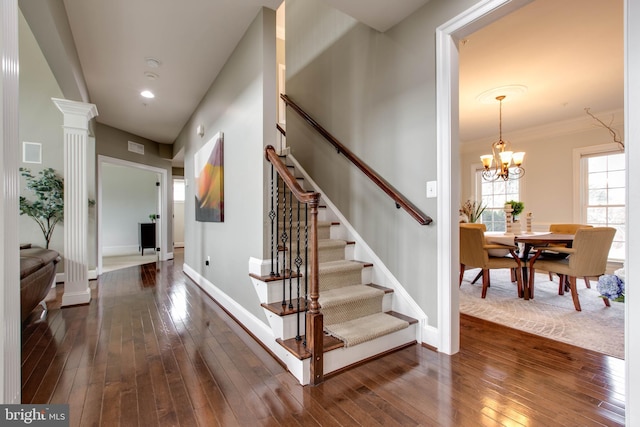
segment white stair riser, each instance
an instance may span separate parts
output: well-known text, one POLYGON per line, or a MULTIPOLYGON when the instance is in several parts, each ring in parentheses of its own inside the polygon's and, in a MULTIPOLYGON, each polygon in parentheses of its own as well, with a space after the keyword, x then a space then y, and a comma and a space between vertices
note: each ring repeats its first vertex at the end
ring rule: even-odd
MULTIPOLYGON (((282 301, 282 291, 283 281, 279 280, 267 282, 260 281, 259 279, 251 278, 261 303, 270 303, 282 301)), ((362 269, 362 283, 365 284, 372 283, 372 267, 366 267, 362 269)), ((304 292, 304 277, 300 277, 301 294, 304 292)), ((297 285, 297 278, 293 278, 293 288, 295 294, 297 285)), ((289 279, 286 279, 286 287, 287 293, 289 288, 289 279)))
MULTIPOLYGON (((418 339, 418 331, 417 324, 412 324, 407 328, 379 338, 353 347, 341 348, 325 353, 323 362, 325 375, 342 369, 360 361, 402 346, 410 343, 418 339)), ((288 352, 283 361, 286 365, 289 372, 304 386, 310 383, 310 358, 300 360, 288 352)))
MULTIPOLYGON (((265 314, 272 328, 275 337, 285 339, 285 340, 296 336, 297 332, 296 328, 298 317, 294 314, 283 316, 279 316, 270 311, 265 309, 265 314)), ((382 302, 382 311, 385 312, 390 311, 393 303, 393 294, 389 293, 384 295, 382 302)), ((301 315, 300 320, 300 330, 303 335, 304 333, 304 315, 301 315)))
POLYGON ((410 343, 418 339, 418 323, 410 325, 406 328, 384 336, 352 347, 340 348, 331 351, 324 354, 324 375, 341 369, 358 362, 393 349, 410 343))
MULTIPOLYGON (((297 324, 298 316, 294 314, 284 316, 280 316, 266 309, 263 309, 272 329, 273 333, 276 338, 280 338, 284 340, 296 337, 298 332, 297 329, 297 324)), ((301 313, 299 318, 300 326, 300 334, 305 335, 305 324, 304 320, 305 314, 301 313)))

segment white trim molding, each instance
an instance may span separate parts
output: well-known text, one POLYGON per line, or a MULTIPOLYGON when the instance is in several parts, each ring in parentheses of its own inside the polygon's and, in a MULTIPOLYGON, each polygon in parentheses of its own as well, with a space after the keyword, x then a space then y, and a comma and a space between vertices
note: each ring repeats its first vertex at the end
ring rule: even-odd
POLYGON ((453 354, 459 351, 459 318, 457 274, 459 255, 458 216, 459 186, 460 179, 457 169, 459 153, 458 118, 458 58, 457 41, 533 0, 486 0, 478 3, 436 29, 436 127, 438 166, 437 175, 438 188, 437 211, 437 253, 439 257, 437 271, 438 293, 438 321, 439 341, 438 350, 448 354, 453 354))
POLYGON ((159 260, 164 261, 172 259, 173 253, 168 251, 168 225, 170 221, 167 220, 168 216, 168 170, 157 167, 102 155, 98 155, 98 167, 97 174, 98 178, 97 187, 97 216, 96 220, 97 224, 97 269, 98 275, 102 274, 102 258, 104 255, 102 245, 103 240, 102 235, 102 182, 103 178, 102 166, 105 164, 111 164, 140 169, 160 174, 160 201, 161 205, 160 214, 160 245, 159 260))

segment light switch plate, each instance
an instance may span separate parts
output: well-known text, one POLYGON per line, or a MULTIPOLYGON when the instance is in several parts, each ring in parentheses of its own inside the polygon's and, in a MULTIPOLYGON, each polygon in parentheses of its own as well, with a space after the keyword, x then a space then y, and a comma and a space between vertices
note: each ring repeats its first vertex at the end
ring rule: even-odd
POLYGON ((436 187, 437 181, 430 181, 426 182, 426 197, 429 198, 435 198, 437 195, 436 187))

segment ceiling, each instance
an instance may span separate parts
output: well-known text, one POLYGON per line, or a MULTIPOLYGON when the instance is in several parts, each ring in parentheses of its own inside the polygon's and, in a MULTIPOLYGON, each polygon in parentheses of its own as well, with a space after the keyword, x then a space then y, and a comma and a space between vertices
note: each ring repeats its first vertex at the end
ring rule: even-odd
POLYGON ((503 102, 503 134, 515 129, 525 129, 586 116, 584 109, 588 107, 590 111, 607 122, 611 119, 609 113, 622 111, 624 93, 623 0, 536 0, 467 37, 459 43, 460 91, 460 138, 463 142, 476 140, 490 136, 497 140, 499 129, 499 104, 494 95, 503 94, 508 95, 503 102), (483 93, 508 85, 527 88, 525 92, 498 90, 484 104, 479 98, 483 93))
MULTIPOLYGON (((68 35, 77 50, 77 56, 64 45, 65 33, 58 29, 54 38, 46 31, 52 20, 58 27, 61 19, 52 1, 44 3, 20 0, 20 6, 67 98, 84 100, 98 105, 98 122, 162 143, 172 143, 200 101, 261 7, 276 9, 283 0, 191 0, 187 3, 170 0, 108 0, 63 0, 69 28, 68 35), (150 100, 140 97, 140 91, 150 89, 157 96, 150 100), (157 59, 160 65, 156 68, 148 66, 147 58, 157 59), (49 21, 36 18, 45 13, 52 15, 49 21), (82 86, 87 87, 70 93, 70 86, 82 86), (64 47, 46 48, 57 41, 64 47)), ((483 104, 476 99, 478 95, 490 89, 508 84, 525 85, 528 91, 518 97, 507 97, 503 108, 504 130, 533 126, 583 115, 585 107, 591 107, 594 113, 621 109, 623 96, 623 0, 537 0, 468 37, 460 43, 460 123, 462 140, 472 140, 497 133, 498 102, 483 104)), ((385 31, 428 2, 423 0, 322 0, 380 31, 385 31)))

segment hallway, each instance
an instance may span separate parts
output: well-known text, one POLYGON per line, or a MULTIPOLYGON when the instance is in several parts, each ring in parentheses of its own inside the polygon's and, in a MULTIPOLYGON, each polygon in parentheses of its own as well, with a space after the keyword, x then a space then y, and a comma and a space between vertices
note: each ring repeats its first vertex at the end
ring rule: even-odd
POLYGON ((70 403, 71 426, 106 425, 181 425, 185 426, 310 425, 390 425, 466 426, 489 425, 569 426, 624 425, 624 361, 462 315, 461 351, 452 357, 415 345, 326 379, 319 387, 302 387, 228 315, 181 272, 183 260, 181 249, 174 260, 132 267, 103 274, 97 282, 91 282, 92 300, 89 305, 59 309, 59 302, 51 304, 46 321, 37 322, 37 311, 28 319, 23 332, 23 403, 70 403))

